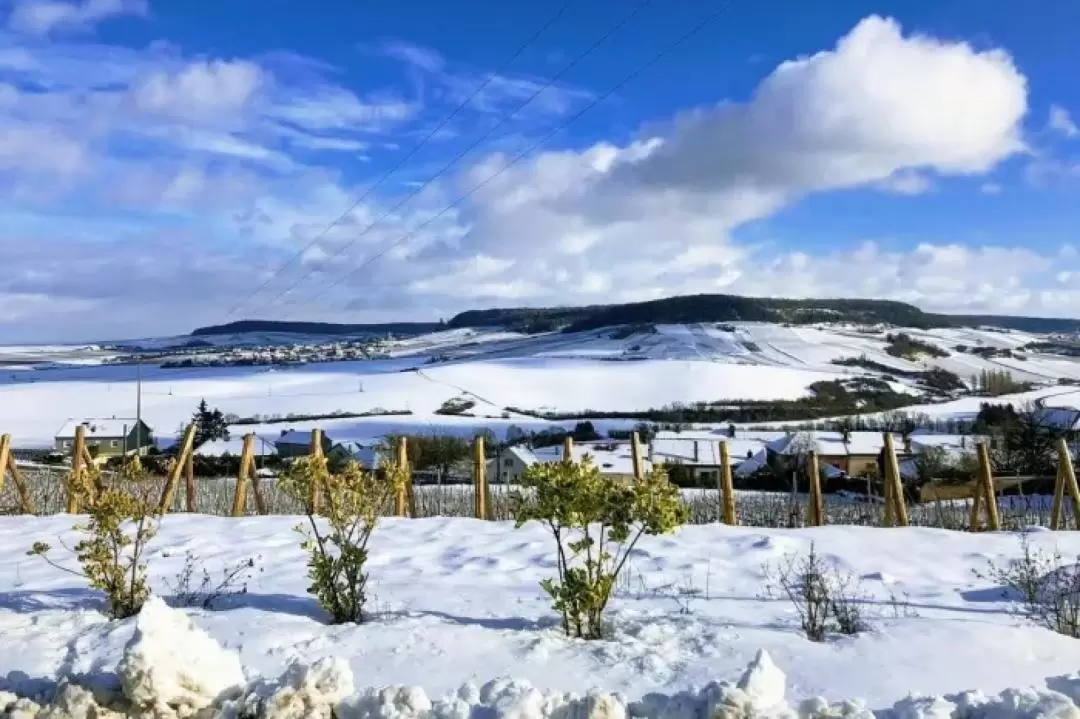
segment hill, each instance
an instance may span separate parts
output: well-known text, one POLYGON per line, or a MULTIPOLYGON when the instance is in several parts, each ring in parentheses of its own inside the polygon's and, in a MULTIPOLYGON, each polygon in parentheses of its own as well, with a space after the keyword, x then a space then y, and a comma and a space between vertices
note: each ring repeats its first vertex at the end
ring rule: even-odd
POLYGON ((500 327, 519 332, 581 331, 619 325, 746 321, 797 324, 825 322, 879 323, 926 329, 938 327, 987 326, 1041 333, 1080 332, 1080 320, 1072 319, 982 315, 951 315, 927 313, 912 305, 896 301, 865 299, 808 299, 762 298, 717 294, 700 294, 623 304, 537 308, 496 308, 461 312, 445 323, 395 323, 356 325, 307 322, 287 322, 248 320, 197 329, 192 334, 196 336, 260 331, 332 335, 368 334, 373 333, 419 334, 445 328, 500 327))

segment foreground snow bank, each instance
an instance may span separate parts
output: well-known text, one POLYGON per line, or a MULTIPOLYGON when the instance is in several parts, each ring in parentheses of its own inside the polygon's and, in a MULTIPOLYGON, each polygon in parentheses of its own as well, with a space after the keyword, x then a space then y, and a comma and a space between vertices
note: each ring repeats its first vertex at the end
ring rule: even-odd
POLYGON ((111 717, 306 719, 337 717, 341 719, 469 719, 475 717, 518 719, 766 719, 822 719, 838 717, 857 719, 934 719, 979 717, 1080 719, 1080 674, 1050 678, 1045 689, 1009 689, 992 698, 975 691, 944 697, 911 696, 875 713, 859 700, 834 704, 818 696, 792 704, 786 695, 786 675, 760 650, 737 683, 713 682, 699 691, 671 695, 651 694, 632 702, 619 695, 594 690, 586 696, 541 691, 522 681, 501 678, 479 687, 468 683, 449 696, 432 701, 421 688, 401 686, 356 690, 349 663, 330 657, 312 663, 294 662, 278 680, 246 679, 238 654, 224 649, 183 613, 152 597, 136 620, 136 629, 117 668, 118 685, 114 691, 92 690, 64 681, 47 696, 28 698, 0 691, 0 713, 14 719, 107 719, 111 717))

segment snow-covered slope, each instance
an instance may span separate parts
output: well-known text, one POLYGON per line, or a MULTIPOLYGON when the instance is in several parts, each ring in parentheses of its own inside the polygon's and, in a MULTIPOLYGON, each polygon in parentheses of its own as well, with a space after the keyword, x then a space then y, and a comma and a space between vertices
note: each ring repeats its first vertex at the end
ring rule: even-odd
MULTIPOLYGON (((1059 394, 1054 403, 1080 403, 1080 395, 1056 385, 1060 379, 1080 380, 1080 363, 1073 358, 1020 351, 1013 357, 984 357, 952 350, 958 345, 1016 350, 1040 338, 1025 333, 970 329, 902 330, 915 338, 949 351, 948 356, 902 359, 887 354, 886 330, 845 325, 791 326, 757 323, 696 324, 531 335, 475 329, 455 329, 390 342, 384 347, 392 359, 260 367, 143 368, 143 415, 159 435, 172 435, 202 398, 228 413, 243 417, 410 411, 409 417, 394 417, 395 425, 453 425, 464 432, 523 419, 506 407, 562 412, 643 410, 681 403, 792 399, 806 395, 813 382, 861 375, 882 376, 872 368, 837 365, 838 360, 864 359, 895 374, 894 390, 912 392, 917 385, 911 374, 939 366, 966 378, 983 370, 1009 370, 1017 380, 1046 385, 1036 396, 1059 394), (448 419, 434 413, 455 396, 473 401, 474 420, 448 419)), ((136 368, 123 365, 95 365, 96 347, 11 347, 8 355, 21 364, 34 357, 49 358, 51 369, 27 370, 22 364, 0 375, 0 431, 14 435, 17 446, 49 446, 56 430, 70 418, 134 416, 136 368)), ((955 405, 935 405, 926 409, 933 414, 978 411, 978 400, 961 400, 955 405)), ((245 337, 253 343, 284 339, 260 335, 245 337)))
MULTIPOLYGON (((940 530, 833 527, 802 530, 763 530, 715 525, 688 527, 671 536, 643 539, 614 602, 610 640, 583 642, 564 638, 538 581, 554 572, 551 541, 541 526, 456 519, 390 520, 374 534, 370 558, 372 622, 359 626, 328 627, 316 602, 308 595, 305 559, 289 516, 236 519, 173 515, 166 520, 148 555, 152 588, 164 593, 183 568, 185 551, 193 552, 212 577, 248 558, 257 559, 244 595, 227 598, 219 611, 189 610, 198 625, 225 647, 237 651, 248 672, 277 678, 295 659, 312 663, 328 655, 344 659, 360 686, 414 685, 436 698, 464 683, 511 675, 545 691, 584 693, 596 686, 636 700, 653 691, 668 694, 697 690, 715 679, 736 679, 761 648, 786 672, 788 697, 864 698, 871 708, 889 707, 912 692, 939 695, 972 688, 993 694, 1009 687, 1045 686, 1045 679, 1080 669, 1080 642, 1023 623, 1012 614, 1000 588, 972 572, 1019 555, 1019 537, 1008 534, 970 534, 940 530), (793 607, 786 601, 764 599, 763 567, 807 548, 812 540, 823 559, 859 579, 872 629, 862 635, 812 643, 801 634, 793 607)), ((71 517, 0 517, 0 581, 5 586, 0 611, 0 681, 0 689, 32 687, 42 679, 65 675, 108 683, 136 629, 132 622, 110 622, 97 612, 97 596, 80 581, 23 552, 36 540, 72 546, 71 517)), ((1074 533, 1033 533, 1034 545, 1070 556, 1080 553, 1080 537, 1074 533)), ((180 686, 162 674, 160 686, 180 686)))

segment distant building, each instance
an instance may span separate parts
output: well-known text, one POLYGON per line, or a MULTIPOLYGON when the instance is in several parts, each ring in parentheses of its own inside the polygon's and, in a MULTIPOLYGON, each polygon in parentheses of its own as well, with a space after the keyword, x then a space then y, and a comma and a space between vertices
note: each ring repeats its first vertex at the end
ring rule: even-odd
MULTIPOLYGON (((283 459, 291 459, 310 455, 312 431, 282 430, 281 434, 274 443, 278 456, 283 459)), ((329 455, 334 445, 329 437, 323 432, 322 439, 323 451, 325 455, 329 455)))
MULTIPOLYGON (((526 469, 536 463, 554 462, 561 461, 563 457, 563 445, 558 445, 531 449, 521 446, 512 446, 500 453, 499 457, 486 461, 488 482, 509 483, 517 482, 526 469)), ((613 479, 632 480, 634 476, 630 442, 624 441, 601 440, 595 441, 574 443, 572 460, 579 463, 587 454, 603 476, 613 479)), ((643 447, 641 460, 643 472, 647 473, 652 468, 643 447)))
POLYGON ((95 419, 69 420, 57 433, 54 439, 54 450, 60 453, 69 454, 73 451, 77 426, 83 426, 86 445, 92 456, 109 457, 124 455, 155 446, 152 429, 144 421, 131 418, 110 418, 108 419, 95 419))

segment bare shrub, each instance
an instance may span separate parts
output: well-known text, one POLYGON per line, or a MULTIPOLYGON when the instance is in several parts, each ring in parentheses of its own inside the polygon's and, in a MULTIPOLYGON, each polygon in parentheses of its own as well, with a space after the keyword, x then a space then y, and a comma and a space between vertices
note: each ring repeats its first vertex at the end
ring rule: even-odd
POLYGON ((188 551, 185 556, 185 562, 182 569, 172 582, 166 582, 173 606, 200 608, 210 610, 218 608, 224 600, 247 594, 247 583, 256 568, 256 559, 250 558, 222 569, 220 580, 215 581, 210 572, 204 566, 199 573, 200 560, 193 552, 188 551))
POLYGON ((91 466, 70 473, 68 481, 71 492, 88 516, 86 523, 75 524, 75 529, 84 533, 85 538, 78 542, 72 551, 80 565, 80 570, 73 570, 49 558, 50 546, 47 542, 35 542, 28 554, 40 557, 53 567, 73 575, 85 578, 89 585, 105 594, 109 617, 123 619, 137 614, 150 594, 147 578, 146 548, 156 533, 161 516, 153 488, 137 459, 124 469, 125 488, 103 484, 96 468, 91 466))
POLYGON ((1021 557, 1009 561, 1003 568, 990 563, 986 573, 974 572, 979 578, 989 579, 1003 586, 1005 599, 1019 599, 1018 615, 1037 625, 1066 636, 1080 639, 1080 556, 1073 563, 1067 563, 1059 551, 1048 554, 1032 546, 1030 539, 1026 533, 1021 535, 1021 557))
POLYGON ((862 609, 865 598, 858 593, 856 580, 828 566, 816 551, 812 542, 806 554, 789 555, 778 567, 766 567, 766 596, 786 598, 794 606, 799 617, 802 630, 811 641, 824 641, 830 632, 853 636, 871 628, 862 609))

